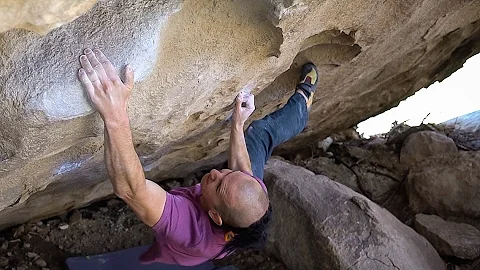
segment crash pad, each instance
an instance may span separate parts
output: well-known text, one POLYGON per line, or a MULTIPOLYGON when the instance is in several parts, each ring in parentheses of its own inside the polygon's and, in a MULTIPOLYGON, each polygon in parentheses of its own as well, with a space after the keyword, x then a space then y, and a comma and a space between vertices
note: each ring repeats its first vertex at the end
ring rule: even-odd
POLYGON ((200 265, 188 267, 183 266, 158 263, 147 264, 145 265, 140 263, 139 260, 140 255, 146 251, 149 246, 142 246, 138 247, 123 250, 97 255, 92 256, 67 258, 66 264, 69 270, 145 270, 184 270, 188 269, 205 270, 231 270, 238 269, 233 266, 219 267, 215 267, 211 262, 207 262, 200 265))

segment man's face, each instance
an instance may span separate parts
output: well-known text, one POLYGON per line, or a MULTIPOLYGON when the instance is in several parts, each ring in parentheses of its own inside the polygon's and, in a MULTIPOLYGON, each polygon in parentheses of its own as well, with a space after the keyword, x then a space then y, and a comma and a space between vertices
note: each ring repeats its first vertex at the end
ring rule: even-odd
POLYGON ((222 203, 226 203, 229 205, 235 205, 236 196, 235 196, 238 185, 241 181, 256 181, 254 178, 240 171, 233 171, 229 169, 223 169, 220 171, 213 169, 209 173, 205 174, 201 180, 202 196, 203 203, 202 204, 205 210, 213 209, 217 205, 222 203))

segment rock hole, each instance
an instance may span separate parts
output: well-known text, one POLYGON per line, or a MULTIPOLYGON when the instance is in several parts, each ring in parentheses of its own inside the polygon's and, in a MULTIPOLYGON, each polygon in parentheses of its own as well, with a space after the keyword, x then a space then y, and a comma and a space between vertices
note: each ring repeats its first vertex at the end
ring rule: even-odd
POLYGON ((260 107, 268 103, 274 103, 286 96, 292 94, 299 77, 302 65, 308 62, 312 62, 316 64, 319 69, 320 73, 324 73, 339 67, 344 64, 348 63, 361 53, 361 46, 355 43, 355 31, 352 31, 348 34, 338 30, 327 30, 307 38, 302 44, 300 51, 294 59, 289 69, 276 78, 272 83, 259 94, 257 100, 265 102, 264 104, 259 104, 260 107))
POLYGON ((335 44, 351 46, 355 45, 355 31, 352 31, 348 34, 339 30, 328 30, 312 36, 303 41, 300 51, 303 51, 313 46, 321 44, 335 44))

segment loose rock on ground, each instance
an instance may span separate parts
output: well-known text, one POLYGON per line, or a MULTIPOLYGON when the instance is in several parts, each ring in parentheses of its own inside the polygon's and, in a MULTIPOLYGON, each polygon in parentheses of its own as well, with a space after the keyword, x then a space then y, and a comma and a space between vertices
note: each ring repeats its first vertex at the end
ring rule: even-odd
POLYGON ((435 215, 431 215, 417 214, 415 221, 415 230, 428 239, 440 254, 444 256, 454 256, 463 259, 477 259, 480 255, 480 231, 473 226, 468 224, 447 221, 435 215))

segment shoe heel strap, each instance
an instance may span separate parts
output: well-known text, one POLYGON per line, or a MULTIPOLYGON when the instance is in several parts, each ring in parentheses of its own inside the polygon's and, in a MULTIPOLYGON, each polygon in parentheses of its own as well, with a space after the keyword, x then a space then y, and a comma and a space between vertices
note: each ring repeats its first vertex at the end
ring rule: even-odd
POLYGON ((311 92, 311 88, 312 89, 310 85, 305 83, 299 83, 298 85, 297 83, 296 89, 299 90, 300 90, 304 93, 308 100, 309 97, 310 98, 312 90, 311 92))

